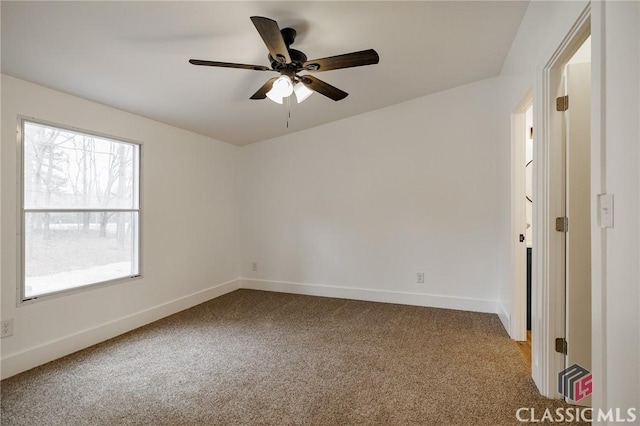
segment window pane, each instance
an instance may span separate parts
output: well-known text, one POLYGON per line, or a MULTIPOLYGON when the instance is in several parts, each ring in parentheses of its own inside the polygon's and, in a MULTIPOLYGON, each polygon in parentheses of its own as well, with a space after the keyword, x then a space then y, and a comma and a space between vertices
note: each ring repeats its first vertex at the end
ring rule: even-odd
POLYGON ((24 208, 66 208, 70 209, 91 208, 97 209, 118 208, 137 208, 138 160, 138 145, 116 141, 24 121, 24 208))
POLYGON ((138 212, 60 213, 29 213, 25 213, 25 297, 31 297, 48 293, 113 279, 139 275, 138 256, 138 212))

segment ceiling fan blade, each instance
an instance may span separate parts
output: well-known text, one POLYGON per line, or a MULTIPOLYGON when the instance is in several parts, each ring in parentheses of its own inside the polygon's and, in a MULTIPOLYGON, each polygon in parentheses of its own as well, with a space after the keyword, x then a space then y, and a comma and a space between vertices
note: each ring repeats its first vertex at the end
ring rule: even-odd
POLYGON ((278 62, 287 64, 291 63, 291 59, 288 50, 276 21, 268 18, 256 16, 252 16, 251 19, 253 23, 263 40, 273 58, 278 62))
POLYGON ((317 78, 309 75, 305 75, 300 77, 301 82, 308 88, 332 99, 336 101, 342 100, 349 95, 345 92, 317 78))
POLYGON ((272 70, 269 67, 258 65, 242 64, 211 61, 194 59, 190 59, 189 62, 194 65, 198 65, 218 67, 236 68, 263 71, 268 71, 272 70))
POLYGON ((376 51, 371 49, 349 53, 325 58, 310 60, 304 63, 303 67, 309 71, 314 71, 318 72, 331 70, 375 64, 379 63, 379 57, 376 51))
POLYGON ((264 99, 268 96, 265 95, 272 89, 273 84, 278 77, 274 77, 274 78, 269 79, 259 90, 252 95, 250 99, 254 99, 255 100, 260 99, 264 99))

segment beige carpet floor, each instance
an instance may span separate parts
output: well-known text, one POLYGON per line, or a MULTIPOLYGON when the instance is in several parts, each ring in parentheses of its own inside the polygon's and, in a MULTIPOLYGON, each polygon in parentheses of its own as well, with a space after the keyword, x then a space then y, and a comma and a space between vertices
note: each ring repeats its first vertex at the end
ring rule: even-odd
POLYGON ((514 414, 519 407, 533 407, 539 414, 546 408, 564 407, 564 402, 544 399, 537 392, 522 354, 506 334, 496 315, 418 307, 245 290, 239 290, 103 343, 13 377, 1 382, 1 425, 290 425, 409 425, 503 425, 519 424, 514 414))

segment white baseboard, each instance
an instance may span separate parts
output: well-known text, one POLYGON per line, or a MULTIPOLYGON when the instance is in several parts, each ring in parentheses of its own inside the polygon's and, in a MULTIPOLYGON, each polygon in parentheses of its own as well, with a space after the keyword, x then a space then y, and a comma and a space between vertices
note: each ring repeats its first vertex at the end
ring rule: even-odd
POLYGON ((400 292, 384 290, 348 287, 314 284, 310 284, 241 278, 240 288, 317 296, 390 303, 450 309, 489 313, 498 313, 497 301, 493 300, 458 297, 407 292, 400 292))
POLYGON ((494 300, 467 298, 417 293, 325 285, 309 284, 240 278, 165 303, 125 317, 119 318, 99 326, 70 335, 17 353, 11 354, 1 360, 1 378, 4 379, 117 336, 181 311, 241 288, 288 293, 378 302, 492 313, 498 313, 504 325, 504 308, 500 303, 494 300))
POLYGON ((1 360, 1 378, 4 379, 96 344, 117 336, 168 316, 228 293, 240 288, 241 281, 236 279, 162 304, 125 317, 119 318, 99 326, 86 330, 7 356, 1 360))
POLYGON ((504 327, 506 332, 511 336, 511 331, 510 315, 509 313, 504 306, 501 301, 496 301, 498 309, 497 313, 504 327))

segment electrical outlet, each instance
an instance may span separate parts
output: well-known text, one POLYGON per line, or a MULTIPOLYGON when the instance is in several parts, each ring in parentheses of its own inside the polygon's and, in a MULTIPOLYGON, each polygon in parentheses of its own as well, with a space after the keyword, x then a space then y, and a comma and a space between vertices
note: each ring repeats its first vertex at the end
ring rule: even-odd
POLYGON ((251 270, 255 272, 256 271, 258 271, 258 263, 256 262, 251 262, 251 270))
POLYGON ((418 272, 416 276, 416 282, 420 284, 423 284, 424 282, 424 273, 422 272, 418 272))
POLYGON ((14 322, 13 318, 8 320, 4 321, 1 322, 1 338, 8 337, 13 335, 14 322))

